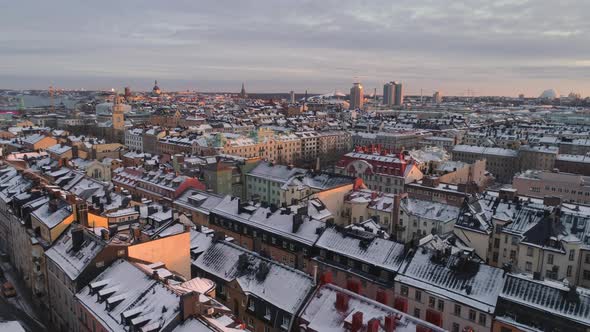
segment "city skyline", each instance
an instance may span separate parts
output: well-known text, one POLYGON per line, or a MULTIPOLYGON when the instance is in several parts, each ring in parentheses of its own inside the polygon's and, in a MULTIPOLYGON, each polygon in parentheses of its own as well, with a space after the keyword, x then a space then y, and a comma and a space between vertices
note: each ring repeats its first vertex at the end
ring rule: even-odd
POLYGON ((406 93, 430 95, 439 90, 445 95, 466 95, 468 90, 475 95, 537 96, 551 87, 565 96, 571 91, 590 96, 590 70, 588 26, 583 15, 590 8, 590 4, 580 1, 570 1, 559 7, 548 1, 531 1, 472 2, 468 5, 454 2, 401 1, 394 3, 379 0, 364 4, 353 2, 294 2, 277 6, 259 1, 228 4, 222 1, 214 3, 109 2, 91 5, 65 2, 35 4, 13 3, 0 5, 0 41, 3 51, 0 55, 0 88, 45 89, 50 85, 62 88, 106 89, 129 86, 134 90, 150 91, 154 78, 158 80, 163 91, 238 91, 243 81, 249 93, 266 92, 311 91, 315 92, 348 91, 352 82, 360 80, 369 92, 393 79, 403 82, 406 93))

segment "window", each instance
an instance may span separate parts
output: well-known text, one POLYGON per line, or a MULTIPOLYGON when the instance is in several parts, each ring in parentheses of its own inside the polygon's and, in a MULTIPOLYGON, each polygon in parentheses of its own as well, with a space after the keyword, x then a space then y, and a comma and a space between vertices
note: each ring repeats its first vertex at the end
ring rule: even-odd
POLYGON ((569 251, 569 261, 574 261, 575 252, 576 251, 572 249, 572 250, 569 251))
POLYGON ((255 304, 253 300, 254 299, 249 299, 248 304, 248 310, 253 311, 255 311, 255 304))
POLYGON ((547 263, 549 264, 553 264, 554 260, 554 255, 552 254, 548 254, 547 259, 547 263))
POLYGON ((457 316, 461 316, 461 309, 462 309, 460 305, 456 304, 455 303, 454 310, 454 314, 457 316))
POLYGON ((415 299, 417 302, 421 302, 421 291, 417 290, 415 292, 415 299))
POLYGON ((415 308, 414 311, 414 317, 419 318, 420 318, 420 310, 419 308, 415 308))
POLYGON ((440 300, 438 302, 438 310, 442 312, 443 310, 444 312, 444 301, 440 300))
POLYGON ((500 332, 512 332, 512 329, 505 327, 501 327, 500 332))
POLYGON ((434 308, 435 306, 435 298, 431 296, 430 298, 429 296, 429 307, 434 308))
POLYGON ((485 314, 481 313, 480 312, 479 319, 479 324, 483 326, 486 326, 487 316, 485 314))
POLYGON ((476 320, 476 311, 474 310, 469 310, 469 320, 474 321, 476 320))
POLYGON ((288 315, 284 315, 282 319, 282 323, 281 328, 288 329, 290 324, 290 316, 288 315))
POLYGON ((271 312, 270 307, 267 306, 265 309, 265 314, 264 318, 268 320, 272 319, 271 318, 271 312))
POLYGON ((532 257, 533 255, 533 248, 531 247, 527 247, 527 256, 532 257))
POLYGON ((453 323, 452 328, 452 332, 459 332, 460 330, 460 325, 457 323, 453 323))
POLYGON ((528 272, 532 272, 532 263, 530 262, 526 262, 525 265, 525 271, 528 272))
POLYGON ((362 264, 362 271, 365 272, 369 272, 369 266, 366 264, 362 264))
POLYGON ((567 275, 565 276, 570 277, 572 276, 572 271, 573 267, 570 265, 568 265, 567 268, 566 273, 567 275))
POLYGON ((401 294, 402 296, 406 296, 407 298, 409 291, 409 290, 407 286, 403 286, 402 284, 401 289, 401 294))

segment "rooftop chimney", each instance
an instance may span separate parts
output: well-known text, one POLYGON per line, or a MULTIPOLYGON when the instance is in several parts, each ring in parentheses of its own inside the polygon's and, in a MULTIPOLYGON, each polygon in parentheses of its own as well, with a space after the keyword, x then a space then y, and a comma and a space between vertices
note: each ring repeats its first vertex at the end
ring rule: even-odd
POLYGON ((109 230, 105 229, 101 229, 101 238, 106 241, 108 241, 110 236, 110 234, 109 230))
POLYGON ((396 325, 396 320, 394 316, 392 315, 390 315, 385 317, 385 332, 394 332, 397 324, 396 325))
POLYGON ((424 177, 423 180, 422 184, 425 186, 435 188, 433 187, 437 187, 440 183, 440 178, 438 177, 426 176, 428 177, 424 177))
POLYGON ((499 197, 508 201, 512 201, 517 194, 516 190, 505 188, 499 190, 499 197))
POLYGON ((292 224, 292 232, 296 234, 302 224, 303 223, 303 219, 302 215, 298 214, 294 214, 296 215, 293 215, 292 224))
POLYGON ((71 229, 72 247, 73 251, 79 251, 81 248, 84 241, 84 239, 83 228, 79 227, 75 227, 71 229))
POLYGON ((361 329, 363 324, 363 313, 359 311, 358 311, 352 315, 352 323, 351 332, 360 332, 361 329))
POLYGON ((544 205, 551 206, 557 206, 561 205, 561 198, 557 196, 544 196, 544 201, 543 199, 544 205))
POLYGON ((51 199, 48 204, 48 208, 49 212, 53 213, 57 211, 58 207, 58 200, 54 198, 55 199, 51 199))
POLYGON ((380 323, 379 319, 375 318, 374 318, 370 320, 367 325, 367 332, 379 332, 380 324, 378 323, 380 323))
POLYGON ((338 311, 344 312, 348 310, 349 298, 350 297, 346 294, 342 293, 337 293, 336 299, 336 303, 335 304, 338 311))
POLYGON ((225 236, 224 232, 220 231, 215 231, 213 237, 213 241, 223 241, 225 238, 225 236))

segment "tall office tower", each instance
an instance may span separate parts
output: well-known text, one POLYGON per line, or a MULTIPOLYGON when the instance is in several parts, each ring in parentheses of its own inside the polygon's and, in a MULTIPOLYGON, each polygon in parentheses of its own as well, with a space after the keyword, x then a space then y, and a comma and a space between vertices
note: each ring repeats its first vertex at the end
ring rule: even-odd
POLYGON ((395 92, 394 105, 399 106, 401 106, 403 103, 403 96, 402 83, 398 82, 393 82, 395 86, 395 92))
POLYGON ((363 87, 360 82, 355 82, 350 90, 350 109, 361 109, 363 108, 364 96, 364 91, 363 87))
POLYGON ((433 95, 433 102, 437 104, 443 103, 442 102, 442 94, 438 91, 436 91, 433 95))
POLYGON ((393 82, 387 82, 383 87, 383 100, 382 104, 385 105, 390 106, 394 105, 395 98, 395 86, 393 82))
POLYGON ((295 103, 295 95, 294 91, 290 91, 290 103, 293 104, 295 103))

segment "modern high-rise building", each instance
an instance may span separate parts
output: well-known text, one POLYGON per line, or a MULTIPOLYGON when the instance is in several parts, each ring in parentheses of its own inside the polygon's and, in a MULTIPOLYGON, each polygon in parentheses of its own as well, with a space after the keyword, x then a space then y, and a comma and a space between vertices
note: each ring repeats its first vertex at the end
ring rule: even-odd
POLYGON ((383 100, 382 104, 389 106, 401 106, 403 102, 403 96, 402 83, 392 81, 385 84, 383 88, 383 100))
POLYGON ((395 86, 395 92, 394 105, 399 106, 401 106, 403 103, 403 94, 402 83, 398 82, 393 82, 393 83, 395 86))
POLYGON ((438 91, 436 91, 433 95, 433 101, 435 104, 439 104, 442 103, 442 94, 438 91))
POLYGON ((385 105, 390 106, 394 105, 395 97, 395 86, 393 82, 387 82, 383 87, 383 100, 382 104, 385 105))
POLYGON ((295 95, 294 91, 290 91, 290 103, 293 104, 295 103, 295 95))
POLYGON ((350 90, 350 109, 361 109, 363 108, 364 98, 364 91, 363 87, 360 82, 355 82, 350 90))

